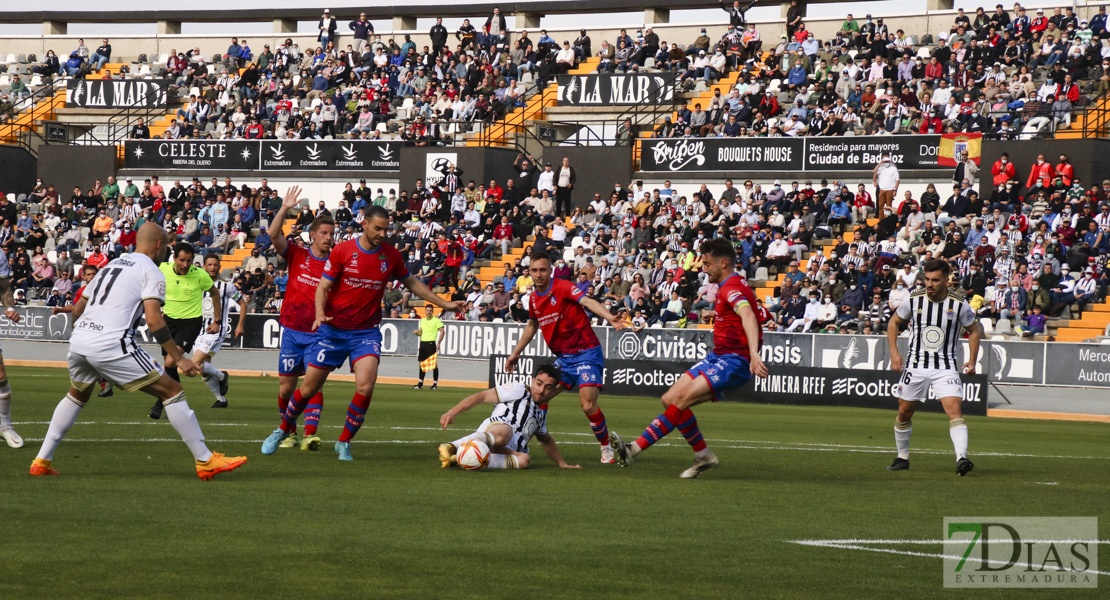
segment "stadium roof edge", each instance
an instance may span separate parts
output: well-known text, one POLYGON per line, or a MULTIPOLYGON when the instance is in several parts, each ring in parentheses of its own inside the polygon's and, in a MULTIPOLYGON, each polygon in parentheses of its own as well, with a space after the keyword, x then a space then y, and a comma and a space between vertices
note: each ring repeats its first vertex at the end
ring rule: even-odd
MULTIPOLYGON (((640 0, 559 0, 526 2, 490 2, 451 5, 417 4, 400 4, 360 7, 336 7, 332 12, 338 18, 355 18, 362 11, 371 19, 402 17, 434 18, 439 17, 458 17, 475 18, 486 15, 496 6, 506 15, 521 14, 537 15, 618 12, 638 12, 648 10, 676 10, 720 7, 717 2, 704 0, 670 0, 666 2, 655 2, 640 0)), ((151 23, 163 21, 186 22, 242 22, 280 20, 316 20, 321 15, 323 7, 300 8, 267 8, 224 10, 163 10, 141 11, 126 10, 66 11, 0 11, 0 22, 18 23, 60 22, 65 23, 151 23)), ((838 0, 809 0, 809 3, 833 2, 838 0)))

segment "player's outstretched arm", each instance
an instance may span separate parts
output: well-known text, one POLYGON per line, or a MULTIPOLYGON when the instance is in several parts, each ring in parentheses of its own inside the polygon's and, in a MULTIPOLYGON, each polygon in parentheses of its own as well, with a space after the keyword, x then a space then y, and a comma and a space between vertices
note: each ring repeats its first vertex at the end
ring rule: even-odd
MULTIPOLYGON (((161 308, 161 302, 154 298, 149 298, 143 301, 143 305, 147 326, 155 340, 175 362, 179 370, 191 377, 196 375, 198 370, 196 365, 189 357, 185 356, 181 349, 173 339, 164 320, 161 308)), ((82 297, 78 307, 83 310, 86 298, 82 297)))
POLYGON ((72 307, 70 311, 74 320, 79 319, 83 313, 87 303, 87 299, 84 295, 72 307))
POLYGON ((969 360, 964 366, 963 372, 967 374, 974 374, 976 369, 976 364, 979 351, 982 332, 979 321, 977 320, 964 329, 968 332, 969 350, 969 360))
POLYGON ((770 372, 762 360, 759 350, 760 323, 751 306, 746 302, 738 302, 739 306, 734 308, 739 315, 747 339, 750 359, 749 364, 751 373, 761 378, 767 378, 770 372))
POLYGON ((331 320, 331 317, 326 316, 326 304, 328 295, 333 285, 333 281, 325 277, 321 277, 315 295, 315 307, 316 317, 313 326, 313 331, 317 330, 319 326, 331 320))
POLYGON ((517 344, 511 355, 506 359, 505 366, 505 370, 508 374, 514 372, 516 364, 524 350, 531 341, 539 327, 538 321, 530 318, 522 331, 517 344))
POLYGON ((288 247, 288 241, 284 233, 284 222, 286 221, 289 210, 295 206, 300 202, 299 195, 302 189, 296 185, 287 190, 280 207, 269 224, 268 232, 275 250, 280 255, 284 255, 288 247))
POLYGON ((238 322, 233 334, 233 339, 237 338, 243 335, 245 331, 245 323, 247 312, 247 305, 245 297, 241 297, 239 304, 240 309, 238 322))
POLYGON ((401 282, 416 295, 422 299, 437 306, 446 311, 457 312, 461 307, 461 303, 457 301, 447 301, 437 295, 425 284, 411 274, 401 282))
POLYGON ((537 434, 535 436, 540 443, 546 453, 560 468, 569 469, 581 469, 580 465, 569 465, 562 456, 553 437, 549 434, 537 434))
MULTIPOLYGON (((891 358, 891 368, 897 372, 901 372, 903 368, 903 360, 901 355, 898 350, 897 341, 902 323, 905 322, 897 314, 893 314, 890 319, 887 330, 888 345, 891 358)), ((976 352, 978 346, 976 343, 976 352)))
POLYGON ((494 404, 499 402, 496 389, 490 389, 472 395, 467 397, 462 400, 455 406, 442 415, 440 419, 441 428, 445 430, 454 420, 458 415, 471 409, 479 404, 485 403, 494 404))
POLYGON ((15 308, 16 305, 12 288, 8 277, 0 277, 0 299, 5 309, 5 316, 14 323, 18 323, 21 318, 19 313, 15 308))
POLYGON ((624 323, 618 318, 610 313, 606 307, 600 303, 588 297, 583 296, 579 302, 582 306, 591 312, 607 321, 615 330, 619 331, 625 328, 624 323))

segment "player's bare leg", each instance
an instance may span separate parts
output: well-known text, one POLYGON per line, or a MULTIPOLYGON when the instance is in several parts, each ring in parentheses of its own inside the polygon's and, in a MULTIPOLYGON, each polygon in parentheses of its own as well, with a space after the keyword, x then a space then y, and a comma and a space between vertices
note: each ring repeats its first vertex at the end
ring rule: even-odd
MULTIPOLYGON (((153 396, 164 405, 168 419, 194 456, 197 475, 206 481, 218 473, 233 470, 246 462, 246 457, 226 457, 222 454, 211 452, 206 445, 194 412, 190 408, 180 383, 163 373, 160 378, 140 389, 153 396)), ((52 475, 58 473, 50 466, 54 452, 91 396, 93 383, 80 389, 71 386, 68 394, 57 406, 42 446, 31 468, 31 475, 52 475)))
POLYGON ((695 452, 695 463, 680 475, 683 478, 695 478, 703 472, 715 467, 719 462, 715 454, 707 446, 702 436, 691 407, 714 399, 712 388, 704 377, 693 378, 688 373, 684 373, 663 396, 662 401, 665 411, 650 424, 639 438, 630 443, 623 442, 615 432, 611 436, 622 465, 630 464, 635 456, 649 447, 676 428, 680 430, 686 440, 695 452))
MULTIPOLYGON (((167 354, 163 354, 163 361, 166 374, 175 381, 180 381, 176 362, 174 358, 167 354)), ((160 419, 163 413, 164 407, 162 401, 157 399, 148 413, 149 418, 156 420, 160 419)))
POLYGON ((12 392, 8 382, 4 365, 2 352, 0 352, 0 435, 11 448, 19 448, 23 447, 24 443, 22 439, 14 429, 11 422, 11 406, 12 392))
POLYGON ((897 452, 897 457, 887 469, 891 471, 909 470, 909 449, 912 432, 912 418, 918 406, 919 402, 899 399, 899 407, 894 429, 897 452))
POLYGON ((974 467, 973 463, 967 458, 968 440, 968 429, 966 423, 962 417, 962 397, 951 396, 939 399, 950 421, 950 436, 953 442, 957 463, 957 474, 963 476, 970 472, 974 467))
POLYGON ((616 462, 609 437, 609 432, 605 416, 598 405, 598 399, 600 392, 600 388, 595 386, 579 386, 579 393, 580 405, 589 422, 593 433, 601 446, 601 463, 606 464, 611 464, 616 462))
POLYGON ((217 401, 209 408, 225 408, 228 406, 226 398, 226 394, 228 389, 228 376, 226 372, 216 369, 211 361, 212 357, 205 352, 199 350, 194 353, 193 362, 201 367, 202 378, 206 386, 215 397, 217 401))
POLYGON ((371 400, 378 372, 379 358, 373 355, 366 355, 356 361, 353 367, 356 380, 356 391, 348 408, 346 421, 343 429, 335 446, 335 450, 340 460, 353 460, 350 450, 350 442, 361 427, 364 421, 366 412, 371 400))

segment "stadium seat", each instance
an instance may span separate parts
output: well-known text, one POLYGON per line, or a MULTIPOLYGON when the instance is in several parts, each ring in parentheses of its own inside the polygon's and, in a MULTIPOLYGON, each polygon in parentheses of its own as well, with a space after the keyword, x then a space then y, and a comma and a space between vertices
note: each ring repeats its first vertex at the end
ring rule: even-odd
POLYGON ((38 59, 36 54, 29 54, 27 57, 27 62, 33 64, 38 62, 38 59))
POLYGON ((47 252, 47 256, 48 260, 51 265, 55 265, 57 262, 57 253, 54 249, 47 252))
POLYGON ((656 64, 654 57, 646 57, 644 60, 644 67, 647 68, 653 68, 657 65, 656 64))
POLYGON ((659 323, 656 323, 652 325, 649 327, 652 329, 663 329, 663 324, 659 323))
POLYGON ((169 55, 168 53, 164 53, 159 56, 159 57, 158 61, 160 65, 165 65, 168 61, 169 55))
POLYGON ((388 131, 388 125, 384 122, 379 122, 376 127, 376 130, 379 131, 384 134, 389 132, 388 131))
POLYGON ((698 79, 695 85, 694 89, 695 93, 701 93, 707 91, 708 87, 704 79, 698 79))
POLYGON ((490 322, 495 323, 502 323, 505 321, 501 318, 495 318, 490 322))
POLYGON ((916 56, 923 59, 928 59, 930 56, 930 51, 928 47, 923 46, 919 47, 916 56))
POLYGON ((933 36, 929 34, 926 34, 921 37, 921 44, 928 46, 934 45, 934 40, 933 36))
POLYGON ((758 267, 755 272, 753 279, 753 281, 767 281, 769 278, 768 268, 764 267, 758 267))
POLYGON ((4 61, 5 64, 12 64, 16 62, 16 55, 14 54, 8 54, 5 60, 4 61))
POLYGON ((520 82, 524 84, 528 84, 533 83, 535 79, 533 74, 529 71, 526 71, 520 78, 520 82))
POLYGON ((29 83, 29 87, 39 87, 43 85, 43 79, 42 75, 38 74, 34 74, 31 79, 29 83))
POLYGON ((1006 319, 999 319, 994 328, 994 333, 1000 335, 1007 335, 1012 334, 1012 324, 1010 320, 1006 319))
POLYGON ((411 118, 414 102, 411 97, 406 97, 403 102, 401 107, 397 111, 397 118, 404 120, 411 118))
POLYGON ((18 54, 16 62, 17 62, 21 64, 27 63, 27 55, 23 54, 18 54))
POLYGON ((133 64, 141 64, 146 63, 148 62, 148 58, 146 54, 139 54, 136 60, 133 64))
POLYGON ((144 64, 139 67, 138 76, 148 76, 152 74, 151 68, 149 64, 144 64))
POLYGON ((189 95, 191 96, 195 96, 199 99, 201 95, 199 87, 191 87, 189 90, 189 95))

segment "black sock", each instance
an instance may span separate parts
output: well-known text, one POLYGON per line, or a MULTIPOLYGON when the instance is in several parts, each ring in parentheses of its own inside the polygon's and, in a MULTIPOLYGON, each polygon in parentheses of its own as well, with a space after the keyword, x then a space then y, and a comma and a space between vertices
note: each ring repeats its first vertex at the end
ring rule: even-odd
POLYGON ((433 379, 434 383, 438 383, 439 374, 439 370, 437 366, 433 372, 433 379))
POLYGON ((165 370, 168 375, 175 381, 180 382, 180 376, 177 367, 167 367, 165 370))

